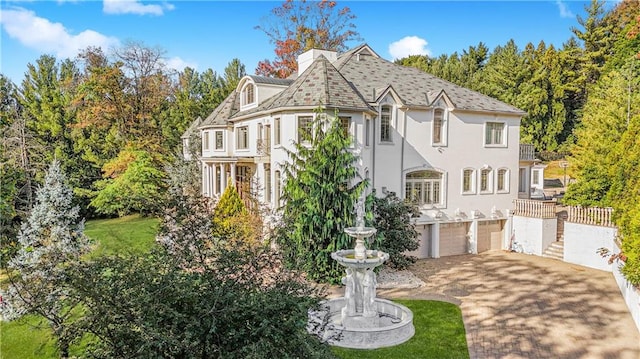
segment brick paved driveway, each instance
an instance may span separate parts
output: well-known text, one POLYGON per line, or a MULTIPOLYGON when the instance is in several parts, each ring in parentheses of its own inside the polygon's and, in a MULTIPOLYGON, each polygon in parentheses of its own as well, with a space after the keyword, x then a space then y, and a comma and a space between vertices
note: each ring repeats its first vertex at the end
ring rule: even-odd
POLYGON ((468 255, 420 260, 410 270, 427 284, 419 289, 382 289, 377 292, 380 297, 439 299, 458 303, 462 311, 471 358, 605 358, 640 359, 640 335, 631 318, 611 273, 604 272, 541 257, 496 251, 475 255, 468 255))

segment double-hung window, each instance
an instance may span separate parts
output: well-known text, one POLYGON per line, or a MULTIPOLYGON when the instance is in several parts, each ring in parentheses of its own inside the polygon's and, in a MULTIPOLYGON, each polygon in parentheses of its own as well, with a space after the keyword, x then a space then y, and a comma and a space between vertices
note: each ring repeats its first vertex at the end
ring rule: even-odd
POLYGON ((492 146, 498 146, 506 144, 505 139, 505 123, 497 122, 487 122, 485 126, 485 145, 492 146))
POLYGON ((471 194, 475 193, 475 171, 472 169, 467 168, 463 170, 462 177, 462 193, 465 194, 471 194))
POLYGON ((509 190, 509 185, 508 170, 504 168, 502 168, 497 171, 497 187, 496 185, 497 192, 502 193, 507 193, 509 190))
POLYGON ((299 116, 298 119, 298 143, 305 144, 310 144, 311 138, 312 138, 313 120, 313 116, 299 116))
POLYGON ((236 148, 240 150, 248 149, 249 139, 248 127, 246 126, 242 126, 244 127, 238 127, 237 130, 237 137, 236 148))
POLYGON ((274 145, 280 145, 281 143, 281 127, 280 118, 275 118, 274 121, 274 145))
POLYGON ((492 170, 489 168, 483 168, 480 172, 480 193, 489 193, 493 192, 492 185, 492 170))
POLYGON ((380 114, 380 142, 392 142, 391 122, 392 120, 391 106, 385 105, 381 107, 380 114))
POLYGON ((442 181, 443 175, 439 172, 431 170, 425 170, 408 173, 406 176, 405 191, 405 198, 420 205, 438 205, 442 204, 442 197, 441 193, 442 189, 442 181))
POLYGON ((215 136, 214 149, 217 150, 223 150, 224 148, 224 137, 223 139, 224 134, 223 131, 215 131, 215 136))
POLYGON ((209 140, 209 131, 204 131, 203 134, 202 142, 203 150, 209 150, 209 145, 210 147, 209 140))

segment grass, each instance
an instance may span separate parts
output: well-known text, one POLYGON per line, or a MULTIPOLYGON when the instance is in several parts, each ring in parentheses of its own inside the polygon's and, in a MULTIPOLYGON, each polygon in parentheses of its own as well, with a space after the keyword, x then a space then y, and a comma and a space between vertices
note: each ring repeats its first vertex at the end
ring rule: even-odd
POLYGON ((395 301, 406 306, 412 310, 414 317, 415 335, 408 341, 397 346, 372 350, 349 349, 334 347, 333 352, 342 359, 380 359, 411 358, 458 359, 469 358, 464 326, 460 310, 455 304, 437 301, 409 300, 397 300, 395 301))
MULTIPOLYGON (((155 240, 156 231, 159 222, 157 218, 142 217, 137 214, 124 217, 112 219, 91 220, 86 222, 85 233, 95 243, 95 247, 90 256, 94 257, 115 254, 142 254, 149 251, 155 240)), ((33 315, 29 315, 15 321, 9 322, 0 321, 0 359, 19 358, 23 359, 38 358, 58 358, 57 352, 51 332, 42 318, 33 315)), ((71 356, 81 354, 86 343, 81 343, 70 348, 71 356)), ((0 271, 0 282, 5 284, 6 274, 0 271)))
MULTIPOLYGON (((547 166, 544 171, 544 178, 553 178, 564 179, 565 169, 560 167, 560 161, 552 161, 547 163, 547 166)), ((566 170, 567 179, 574 178, 573 175, 570 163, 569 166, 566 170)))
POLYGON ((159 221, 157 218, 145 217, 138 215, 131 215, 113 219, 106 219, 87 221, 85 230, 85 234, 96 243, 96 248, 92 251, 91 256, 98 257, 96 256, 119 254, 142 254, 148 252, 154 243, 159 221))

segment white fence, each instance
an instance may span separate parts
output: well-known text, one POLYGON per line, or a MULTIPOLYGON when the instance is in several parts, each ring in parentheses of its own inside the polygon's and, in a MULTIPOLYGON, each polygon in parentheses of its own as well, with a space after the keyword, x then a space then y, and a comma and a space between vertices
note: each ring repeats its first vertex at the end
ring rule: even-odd
POLYGON ((519 216, 537 218, 556 218, 556 206, 555 202, 544 201, 530 200, 514 200, 514 216, 519 216))

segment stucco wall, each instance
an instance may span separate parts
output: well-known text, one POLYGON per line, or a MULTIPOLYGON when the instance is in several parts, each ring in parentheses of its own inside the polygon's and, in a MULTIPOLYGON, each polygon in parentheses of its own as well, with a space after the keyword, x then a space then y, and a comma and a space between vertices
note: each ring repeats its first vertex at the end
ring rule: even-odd
POLYGON ((598 253, 598 248, 606 248, 612 251, 617 230, 615 228, 565 222, 564 233, 564 261, 592 268, 612 272, 612 265, 608 264, 607 260, 601 257, 598 253))
POLYGON ((518 216, 514 216, 513 220, 514 242, 522 249, 523 253, 541 255, 550 244, 556 240, 557 230, 557 222, 556 218, 546 219, 518 216))
MULTIPOLYGON (((640 290, 629 283, 622 275, 618 269, 618 265, 614 264, 613 270, 613 274, 616 281, 620 289, 622 295, 625 301, 635 323, 640 332, 640 290)), ((613 249, 614 253, 619 253, 620 250, 615 243, 613 249)))

